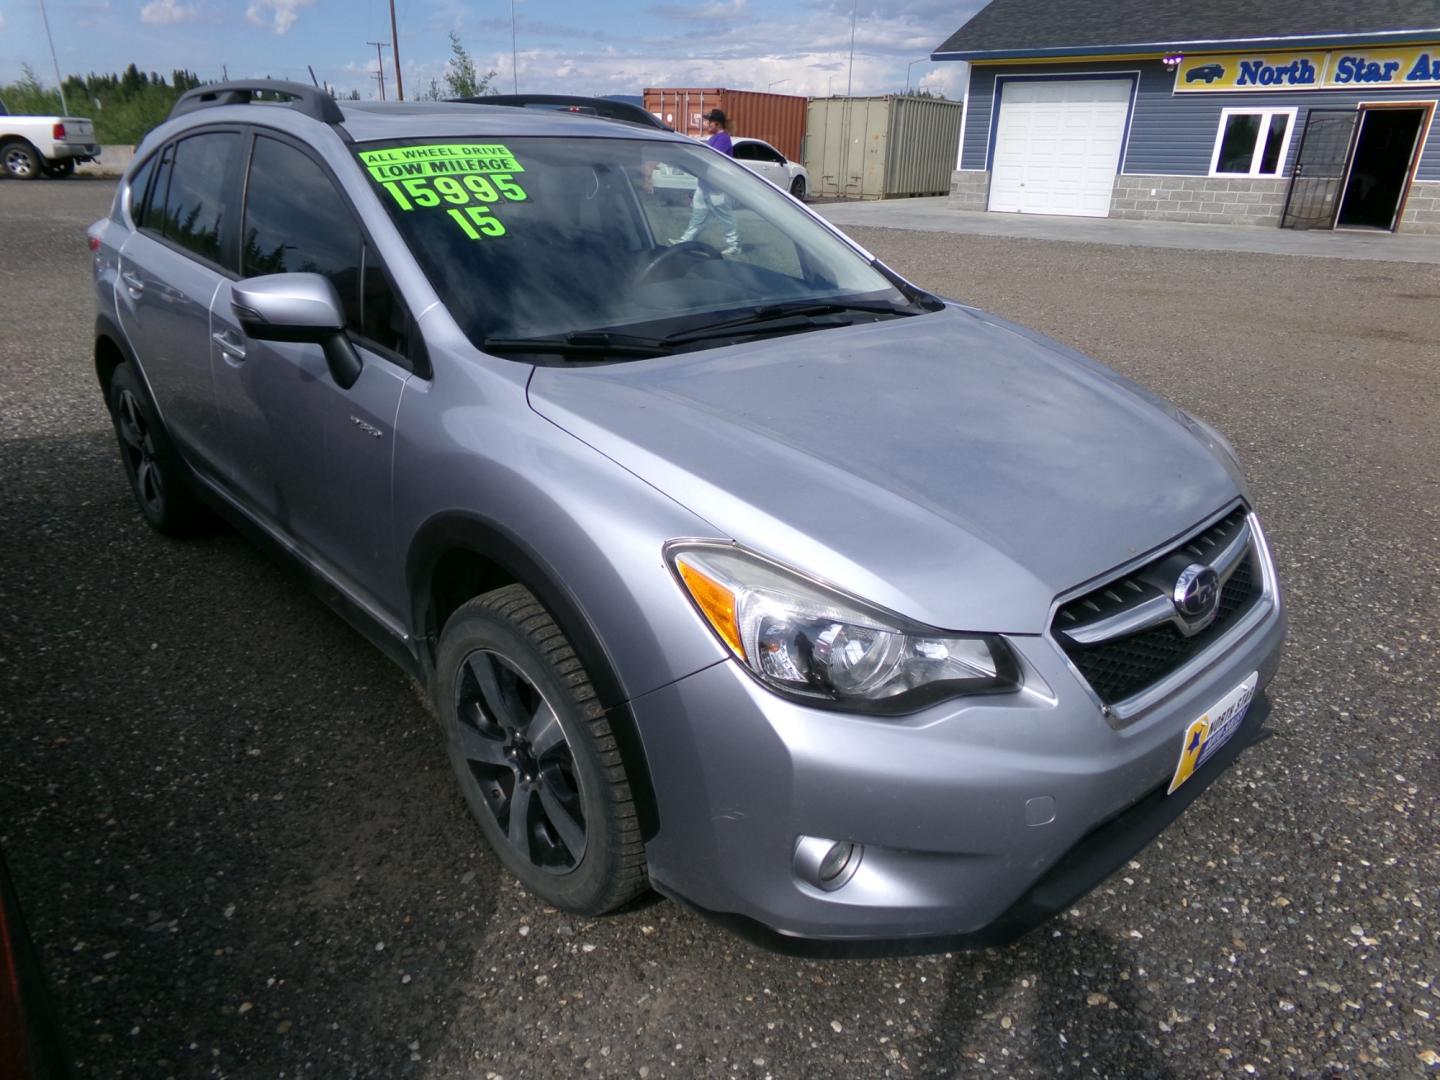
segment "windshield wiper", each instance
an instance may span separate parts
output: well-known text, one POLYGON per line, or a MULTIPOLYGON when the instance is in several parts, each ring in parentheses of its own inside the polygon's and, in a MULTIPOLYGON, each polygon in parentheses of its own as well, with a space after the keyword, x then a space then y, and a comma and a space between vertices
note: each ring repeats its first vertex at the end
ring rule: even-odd
POLYGON ((641 358, 668 355, 674 352, 667 340, 634 337, 603 332, 570 332, 565 334, 527 338, 486 338, 482 344, 485 351, 501 354, 510 353, 530 353, 582 357, 608 356, 641 358))
MULTIPOLYGON (((671 345, 725 335, 727 331, 740 330, 756 327, 762 332, 782 329, 766 325, 784 320, 802 320, 825 316, 855 313, 899 317, 921 314, 908 305, 881 301, 839 301, 827 302, 803 301, 786 304, 767 305, 742 316, 667 335, 662 341, 671 345)), ((796 329, 806 328, 802 322, 796 329)), ((788 325, 783 328, 787 331, 793 328, 788 325)))

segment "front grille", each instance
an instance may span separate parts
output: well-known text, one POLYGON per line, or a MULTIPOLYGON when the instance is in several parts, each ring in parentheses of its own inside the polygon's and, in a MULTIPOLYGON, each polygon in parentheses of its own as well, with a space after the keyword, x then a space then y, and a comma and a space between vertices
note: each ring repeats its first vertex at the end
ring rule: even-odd
MULTIPOLYGON (((1065 637, 1065 627, 1125 609, 1161 594, 1155 585, 1142 579, 1147 567, 1066 603, 1059 610, 1051 627, 1063 651, 1105 704, 1114 704, 1138 694, 1200 654, 1259 601, 1264 591, 1254 540, 1220 592, 1215 621, 1189 638, 1170 622, 1092 645, 1082 645, 1065 637)), ((1153 561, 1158 564, 1178 552, 1205 562, 1237 534, 1247 517, 1242 507, 1197 536, 1153 561)))

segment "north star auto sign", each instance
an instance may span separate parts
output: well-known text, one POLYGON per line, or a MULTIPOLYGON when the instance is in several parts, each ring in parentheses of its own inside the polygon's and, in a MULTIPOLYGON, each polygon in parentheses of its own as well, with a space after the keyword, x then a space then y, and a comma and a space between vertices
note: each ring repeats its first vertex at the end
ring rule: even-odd
POLYGON ((1373 88, 1440 87, 1440 46, 1425 46, 1409 49, 1371 50, 1336 50, 1331 52, 1205 56, 1185 57, 1176 70, 1175 93, 1186 93, 1373 88))

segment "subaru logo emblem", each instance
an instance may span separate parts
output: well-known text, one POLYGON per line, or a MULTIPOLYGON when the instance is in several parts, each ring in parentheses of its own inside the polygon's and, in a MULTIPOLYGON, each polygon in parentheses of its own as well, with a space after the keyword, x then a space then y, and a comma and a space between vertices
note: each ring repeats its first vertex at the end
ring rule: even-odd
POLYGON ((1218 576, 1213 568, 1200 564, 1191 564, 1182 571, 1177 580, 1172 595, 1172 601, 1177 611, 1187 619, 1197 619, 1211 614, 1218 600, 1219 588, 1218 576))

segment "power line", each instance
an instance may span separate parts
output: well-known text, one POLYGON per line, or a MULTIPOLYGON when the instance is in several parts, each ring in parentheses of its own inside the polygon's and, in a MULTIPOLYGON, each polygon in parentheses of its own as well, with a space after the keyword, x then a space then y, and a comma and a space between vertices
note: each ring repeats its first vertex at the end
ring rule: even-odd
POLYGON ((391 47, 390 42, 367 41, 366 44, 376 47, 377 53, 377 71, 375 76, 379 83, 380 101, 386 101, 383 56, 382 48, 391 47))

